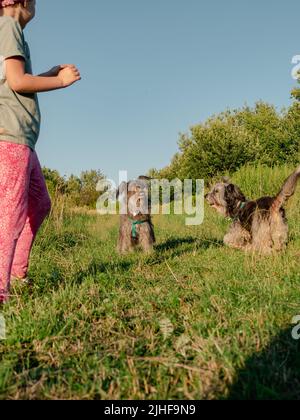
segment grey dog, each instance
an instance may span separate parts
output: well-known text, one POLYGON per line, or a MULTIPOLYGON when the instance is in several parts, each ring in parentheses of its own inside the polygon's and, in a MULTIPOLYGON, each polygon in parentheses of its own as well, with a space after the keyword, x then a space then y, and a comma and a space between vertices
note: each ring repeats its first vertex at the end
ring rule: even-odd
POLYGON ((225 217, 229 217, 233 221, 229 231, 224 238, 224 243, 230 247, 244 250, 257 252, 263 254, 270 254, 274 252, 283 250, 286 246, 288 241, 288 226, 284 206, 288 199, 294 195, 300 174, 300 165, 295 172, 287 179, 279 193, 274 197, 264 197, 254 201, 248 200, 242 192, 239 187, 226 180, 216 184, 206 196, 206 200, 212 208, 225 217))
POLYGON ((120 201, 121 205, 120 225, 118 245, 118 249, 119 253, 124 254, 131 252, 136 248, 140 247, 143 251, 148 253, 152 251, 155 240, 154 228, 151 217, 151 209, 150 178, 141 175, 137 180, 131 181, 127 183, 123 182, 120 186, 117 193, 117 197, 120 201))

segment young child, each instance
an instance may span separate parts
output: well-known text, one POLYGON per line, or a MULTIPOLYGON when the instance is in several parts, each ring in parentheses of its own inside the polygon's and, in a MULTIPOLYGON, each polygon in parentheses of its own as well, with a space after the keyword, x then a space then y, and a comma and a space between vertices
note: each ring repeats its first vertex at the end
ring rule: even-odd
POLYGON ((68 87, 81 79, 78 69, 73 65, 63 65, 52 68, 48 73, 33 77, 32 72, 29 48, 24 38, 23 29, 35 17, 36 0, 0 0, 0 207, 0 303, 4 303, 8 299, 11 277, 21 282, 26 279, 31 249, 38 230, 46 217, 49 213, 51 204, 39 161, 35 151, 35 146, 38 139, 40 127, 40 114, 37 93, 68 87))

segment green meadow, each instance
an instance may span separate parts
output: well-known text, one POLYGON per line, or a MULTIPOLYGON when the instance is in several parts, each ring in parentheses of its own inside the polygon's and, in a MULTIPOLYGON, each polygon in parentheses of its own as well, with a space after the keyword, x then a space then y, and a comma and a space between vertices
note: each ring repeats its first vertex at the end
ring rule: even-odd
MULTIPOLYGON (((137 253, 122 258, 117 254, 118 216, 100 216, 95 213, 69 208, 61 197, 54 201, 52 213, 39 235, 33 251, 30 273, 31 287, 15 286, 12 290, 13 298, 2 311, 7 327, 7 341, 0 341, 0 399, 7 399, 221 399, 300 399, 300 343, 292 339, 292 318, 300 314, 300 188, 287 207, 290 230, 290 239, 287 251, 279 255, 263 257, 225 248, 221 240, 229 224, 206 206, 204 223, 200 226, 186 227, 184 216, 154 216, 157 241, 154 253, 148 256, 137 253)), ((232 178, 252 198, 276 193, 294 167, 288 166, 269 168, 259 167, 243 167, 232 178)))

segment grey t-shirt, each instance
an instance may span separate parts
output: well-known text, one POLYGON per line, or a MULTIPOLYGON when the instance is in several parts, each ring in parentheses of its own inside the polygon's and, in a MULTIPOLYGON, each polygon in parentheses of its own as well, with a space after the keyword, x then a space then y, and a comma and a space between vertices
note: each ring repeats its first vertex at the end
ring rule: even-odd
POLYGON ((33 151, 39 135, 41 118, 37 94, 20 94, 12 90, 8 85, 5 74, 5 59, 13 57, 23 57, 25 61, 25 72, 32 75, 32 70, 29 47, 25 41, 23 32, 19 23, 11 17, 5 16, 0 18, 0 141, 5 141, 29 146, 33 151))

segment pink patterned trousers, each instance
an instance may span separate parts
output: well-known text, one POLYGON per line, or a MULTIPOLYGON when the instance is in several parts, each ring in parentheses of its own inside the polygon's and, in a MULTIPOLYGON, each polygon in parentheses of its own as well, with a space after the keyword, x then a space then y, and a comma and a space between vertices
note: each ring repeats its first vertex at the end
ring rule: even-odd
POLYGON ((40 164, 36 153, 26 146, 5 142, 0 142, 0 302, 5 301, 8 297, 11 277, 16 277, 21 279, 26 277, 29 264, 30 255, 33 243, 37 233, 44 220, 50 212, 51 204, 50 199, 40 164))

